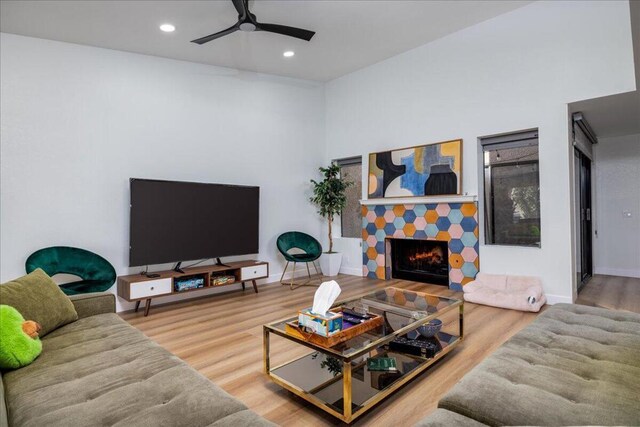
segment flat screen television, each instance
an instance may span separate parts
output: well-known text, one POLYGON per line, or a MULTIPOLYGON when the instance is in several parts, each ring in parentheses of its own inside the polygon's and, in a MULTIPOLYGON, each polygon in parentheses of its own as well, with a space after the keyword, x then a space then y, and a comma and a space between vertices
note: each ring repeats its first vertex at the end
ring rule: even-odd
POLYGON ((130 178, 130 239, 129 266, 138 266, 258 253, 259 241, 259 187, 156 180, 130 178))

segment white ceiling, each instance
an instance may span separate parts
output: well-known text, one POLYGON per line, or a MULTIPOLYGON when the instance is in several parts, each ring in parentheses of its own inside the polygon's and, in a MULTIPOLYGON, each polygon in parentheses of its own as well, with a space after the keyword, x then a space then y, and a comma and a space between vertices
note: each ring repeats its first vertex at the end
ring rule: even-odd
POLYGON ((321 81, 328 81, 530 3, 531 1, 484 0, 452 1, 358 1, 338 0, 274 1, 264 0, 250 1, 250 8, 260 22, 288 25, 316 31, 314 38, 309 42, 275 34, 260 32, 250 33, 238 32, 201 46, 189 41, 227 28, 237 21, 237 14, 230 0, 206 1, 173 1, 133 0, 122 1, 2 0, 0 4, 0 31, 10 33, 241 69, 321 81), (162 33, 157 27, 167 21, 178 28, 171 34, 162 33), (295 50, 294 58, 282 58, 284 50, 295 50))
POLYGON ((611 137, 635 134, 640 134, 640 1, 633 1, 629 3, 630 11, 636 85, 635 91, 580 101, 569 104, 570 113, 581 111, 598 137, 611 137))
POLYGON ((570 104, 570 109, 572 113, 578 111, 582 112, 585 118, 598 137, 602 138, 636 134, 640 134, 640 90, 598 98, 591 99, 570 104))

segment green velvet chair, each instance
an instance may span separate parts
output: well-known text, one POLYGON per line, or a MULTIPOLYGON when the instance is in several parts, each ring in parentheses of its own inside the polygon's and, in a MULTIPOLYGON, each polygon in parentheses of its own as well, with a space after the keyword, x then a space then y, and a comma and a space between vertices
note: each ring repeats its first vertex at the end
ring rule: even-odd
POLYGON ((300 286, 316 286, 311 283, 311 276, 308 263, 312 263, 317 274, 318 270, 314 262, 322 255, 322 246, 315 238, 305 233, 296 231, 292 231, 281 234, 277 239, 277 247, 279 251, 284 257, 287 263, 280 279, 280 283, 284 285, 289 285, 291 289, 300 286), (294 283, 294 279, 296 263, 305 263, 307 269, 309 280, 304 283, 294 283), (290 262, 293 262, 293 271, 290 283, 284 283, 283 278, 290 262), (303 253, 289 253, 293 249, 298 249, 303 253))
POLYGON ((114 267, 104 258, 92 252, 79 248, 58 246, 40 249, 28 257, 25 264, 26 272, 30 273, 38 268, 42 269, 50 276, 61 273, 79 276, 82 280, 60 285, 63 292, 68 295, 96 292, 104 292, 113 286, 117 277, 114 267))

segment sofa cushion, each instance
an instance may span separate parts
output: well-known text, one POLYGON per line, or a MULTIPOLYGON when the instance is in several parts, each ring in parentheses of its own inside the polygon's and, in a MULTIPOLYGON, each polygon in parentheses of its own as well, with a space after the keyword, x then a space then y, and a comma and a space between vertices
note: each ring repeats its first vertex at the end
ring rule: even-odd
POLYGON ((55 282, 40 268, 31 273, 1 285, 0 286, 0 303, 16 308, 22 315, 26 319, 38 322, 41 326, 40 336, 43 337, 57 328, 77 320, 78 316, 72 303, 55 282))
POLYGON ((115 314, 101 314, 84 318, 56 330, 43 339, 43 353, 34 363, 19 370, 8 372, 4 375, 9 421, 13 426, 58 426, 81 425, 163 426, 184 425, 194 426, 225 425, 222 421, 229 416, 244 417, 255 425, 272 425, 247 411, 244 405, 202 376, 179 359, 150 340, 115 314))
POLYGON ((638 402, 640 389, 640 314, 576 305, 558 304, 547 310, 530 325, 518 333, 464 377, 439 403, 439 407, 455 412, 490 425, 640 425, 640 406, 638 402))
POLYGON ((460 427, 481 427, 486 425, 473 419, 464 416, 455 412, 452 412, 444 409, 438 408, 426 418, 418 422, 414 427, 449 427, 453 426, 460 427))

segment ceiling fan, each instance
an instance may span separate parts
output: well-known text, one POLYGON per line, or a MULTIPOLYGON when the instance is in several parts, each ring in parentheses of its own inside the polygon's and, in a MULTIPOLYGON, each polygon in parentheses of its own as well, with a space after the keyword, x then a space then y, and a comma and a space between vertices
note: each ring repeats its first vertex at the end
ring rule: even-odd
POLYGON ((238 22, 225 30, 191 41, 201 45, 221 37, 232 33, 236 31, 243 31, 247 32, 258 31, 265 31, 284 35, 301 39, 308 41, 314 36, 315 32, 303 29, 275 24, 260 23, 256 20, 256 16, 249 11, 248 4, 248 0, 231 0, 238 13, 238 22))

